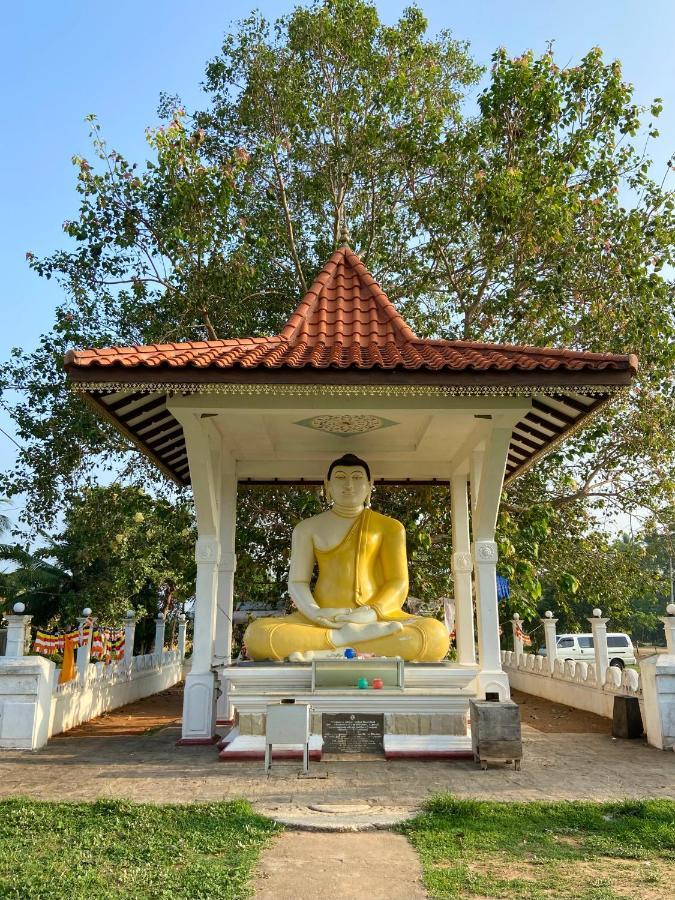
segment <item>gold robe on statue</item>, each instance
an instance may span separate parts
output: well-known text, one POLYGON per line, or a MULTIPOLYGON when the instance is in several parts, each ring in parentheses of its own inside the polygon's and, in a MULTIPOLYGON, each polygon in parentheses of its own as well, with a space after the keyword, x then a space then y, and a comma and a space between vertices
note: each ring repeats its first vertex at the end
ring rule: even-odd
MULTIPOLYGON (((312 593, 318 606, 323 608, 371 606, 381 621, 401 620, 404 628, 397 633, 351 645, 357 650, 381 656, 398 656, 407 661, 437 662, 444 658, 448 651, 449 635, 445 625, 438 620, 411 616, 402 610, 408 591, 408 578, 404 528, 400 522, 365 508, 340 543, 329 550, 313 549, 319 574, 312 593)), ((284 659, 292 653, 335 649, 329 637, 331 629, 313 623, 298 611, 284 617, 255 619, 247 629, 243 640, 251 659, 284 659)))

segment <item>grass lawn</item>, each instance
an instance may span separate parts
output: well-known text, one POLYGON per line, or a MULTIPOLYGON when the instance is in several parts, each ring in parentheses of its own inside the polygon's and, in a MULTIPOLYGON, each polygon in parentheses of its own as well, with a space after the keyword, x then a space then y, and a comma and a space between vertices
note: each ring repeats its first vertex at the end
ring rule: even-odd
POLYGON ((271 821, 255 814, 245 801, 209 804, 159 806, 110 801, 87 803, 51 803, 14 799, 0 803, 0 897, 30 900, 97 898, 178 898, 230 900, 247 896, 248 877, 261 849, 279 828, 271 821))
POLYGON ((421 816, 399 827, 420 854, 428 893, 434 898, 484 898, 490 900, 505 898, 573 898, 577 900, 608 900, 613 897, 635 900, 664 900, 675 895, 675 801, 655 800, 602 804, 586 802, 528 803, 483 802, 455 799, 447 795, 432 799, 421 816))

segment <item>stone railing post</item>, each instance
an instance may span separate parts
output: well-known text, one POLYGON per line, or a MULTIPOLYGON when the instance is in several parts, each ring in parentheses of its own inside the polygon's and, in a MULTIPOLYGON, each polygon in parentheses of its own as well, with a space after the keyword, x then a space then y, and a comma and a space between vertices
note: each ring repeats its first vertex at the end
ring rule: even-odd
POLYGON ((16 658, 23 657, 25 654, 27 631, 32 620, 32 615, 24 615, 25 605, 21 602, 16 602, 13 607, 14 614, 5 616, 8 623, 6 642, 5 658, 16 658))
POLYGON ((607 642, 607 630, 606 625, 609 620, 606 618, 602 618, 602 610, 598 608, 594 608, 592 617, 588 617, 588 621, 591 625, 593 637, 596 669, 597 686, 600 690, 604 685, 607 668, 609 667, 609 660, 607 642))
POLYGON ((667 616, 661 618, 664 627, 667 649, 667 653, 670 655, 675 655, 675 603, 669 603, 666 609, 667 616))
POLYGON ((553 618, 553 614, 550 610, 545 612, 544 617, 541 621, 544 631, 544 638, 545 642, 547 663, 546 667, 550 676, 554 674, 555 661, 557 658, 557 619, 553 618))
POLYGON ((177 646, 179 658, 181 661, 185 659, 187 630, 187 618, 185 614, 181 614, 178 619, 178 631, 177 646))
POLYGON ((523 654, 524 650, 522 638, 522 626, 519 614, 514 613, 512 619, 513 645, 516 664, 517 666, 519 657, 523 654))
POLYGON ((165 635, 166 619, 165 614, 160 612, 155 621, 156 630, 155 635, 154 649, 153 652, 156 659, 156 664, 161 668, 164 648, 165 635))
POLYGON ((91 650, 93 634, 93 627, 94 621, 91 617, 92 610, 89 608, 82 609, 82 615, 77 618, 78 627, 80 632, 80 642, 76 652, 76 660, 80 683, 83 687, 85 685, 91 656, 91 650), (90 628, 88 636, 83 641, 83 632, 85 624, 90 624, 90 628))
POLYGON ((132 666, 135 639, 136 617, 135 610, 131 609, 126 611, 124 623, 125 643, 123 661, 126 668, 130 671, 132 666))

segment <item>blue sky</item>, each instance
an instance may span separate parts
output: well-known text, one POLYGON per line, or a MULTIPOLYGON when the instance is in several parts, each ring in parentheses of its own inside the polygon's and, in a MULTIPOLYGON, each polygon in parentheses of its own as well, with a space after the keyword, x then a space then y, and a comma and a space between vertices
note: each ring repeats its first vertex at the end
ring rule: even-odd
MULTIPOLYGON (((200 84, 205 62, 217 54, 224 33, 234 21, 257 7, 270 19, 291 10, 291 3, 266 0, 252 5, 208 0, 119 0, 113 6, 84 0, 27 0, 5 8, 0 73, 5 126, 0 148, 0 264, 3 276, 0 292, 0 359, 5 359, 11 347, 33 349, 42 331, 48 330, 59 295, 58 285, 35 277, 25 262, 26 250, 41 256, 65 244, 60 224, 77 212, 72 154, 90 154, 84 115, 96 112, 109 144, 129 157, 142 160, 145 153, 144 128, 155 123, 159 92, 178 93, 189 109, 203 102, 200 84)), ((457 38, 469 41, 474 58, 485 64, 496 47, 502 45, 515 54, 529 48, 540 52, 552 38, 560 64, 572 63, 593 46, 600 45, 608 58, 622 59, 626 79, 635 84, 638 103, 660 96, 666 103, 659 125, 662 137, 653 149, 659 172, 675 148, 675 6, 671 0, 594 0, 551 3, 544 0, 473 0, 469 2, 425 0, 419 4, 429 19, 431 32, 449 27, 457 38)), ((384 21, 394 21, 407 3, 382 0, 376 4, 384 21)), ((16 450, 10 439, 0 432, 0 469, 12 464, 16 450)), ((13 435, 12 422, 0 412, 0 427, 13 435)))

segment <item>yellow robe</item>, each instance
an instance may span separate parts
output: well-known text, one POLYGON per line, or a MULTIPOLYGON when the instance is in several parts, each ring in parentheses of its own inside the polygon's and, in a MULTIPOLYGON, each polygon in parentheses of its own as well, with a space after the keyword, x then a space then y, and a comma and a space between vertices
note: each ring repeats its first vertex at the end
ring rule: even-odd
MULTIPOLYGON (((402 630, 394 634, 351 645, 357 650, 383 656, 399 656, 408 661, 434 662, 443 659, 448 652, 449 636, 444 624, 434 619, 414 617, 401 610, 408 593, 408 578, 404 528, 400 522, 365 508, 339 544, 329 550, 313 549, 319 573, 312 593, 319 608, 367 606, 374 608, 380 621, 401 620, 404 624, 402 630)), ((330 639, 331 629, 313 623, 298 611, 285 617, 255 619, 247 629, 243 640, 252 659, 284 659, 294 652, 335 649, 330 639)))
POLYGON ((60 684, 71 681, 76 677, 75 660, 75 648, 78 643, 78 637, 68 633, 64 635, 64 650, 63 661, 59 679, 60 684))

